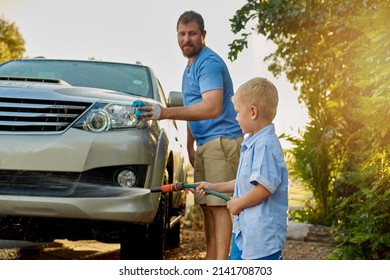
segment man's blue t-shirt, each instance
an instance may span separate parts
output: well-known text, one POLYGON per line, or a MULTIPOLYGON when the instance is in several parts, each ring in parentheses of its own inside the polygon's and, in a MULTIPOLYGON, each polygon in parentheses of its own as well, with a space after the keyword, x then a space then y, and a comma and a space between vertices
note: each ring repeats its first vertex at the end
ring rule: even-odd
POLYGON ((213 51, 209 47, 204 47, 198 55, 193 63, 185 69, 182 82, 182 89, 184 100, 186 106, 198 103, 202 101, 202 93, 212 90, 223 89, 223 107, 221 115, 217 118, 198 121, 193 121, 189 122, 192 134, 198 145, 201 145, 215 138, 221 137, 233 139, 243 135, 240 127, 236 119, 236 114, 231 98, 234 93, 233 84, 227 67, 223 60, 213 51))

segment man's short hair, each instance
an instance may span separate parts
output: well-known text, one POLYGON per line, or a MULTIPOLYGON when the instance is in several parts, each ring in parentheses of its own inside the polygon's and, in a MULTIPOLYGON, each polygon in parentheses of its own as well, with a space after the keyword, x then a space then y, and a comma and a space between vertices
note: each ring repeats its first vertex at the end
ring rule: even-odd
POLYGON ((204 21, 202 16, 198 13, 194 11, 190 10, 191 11, 185 11, 179 18, 177 22, 177 30, 180 23, 187 24, 193 21, 195 21, 198 23, 200 31, 203 32, 204 32, 204 21))

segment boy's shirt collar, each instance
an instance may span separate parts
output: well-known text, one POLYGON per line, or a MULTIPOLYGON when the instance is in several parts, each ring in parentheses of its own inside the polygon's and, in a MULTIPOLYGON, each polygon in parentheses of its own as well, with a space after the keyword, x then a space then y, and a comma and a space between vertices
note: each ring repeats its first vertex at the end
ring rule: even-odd
POLYGON ((250 148, 257 140, 268 134, 276 133, 275 132, 275 127, 273 123, 271 123, 255 134, 251 134, 247 136, 244 140, 242 144, 242 146, 246 146, 246 148, 250 148))

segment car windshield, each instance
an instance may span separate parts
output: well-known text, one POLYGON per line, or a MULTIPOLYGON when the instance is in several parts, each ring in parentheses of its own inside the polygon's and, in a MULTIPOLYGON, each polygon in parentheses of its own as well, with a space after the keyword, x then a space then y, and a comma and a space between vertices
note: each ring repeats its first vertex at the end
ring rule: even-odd
POLYGON ((40 78, 46 78, 62 80, 74 86, 98 88, 122 92, 147 97, 152 97, 152 88, 149 71, 145 66, 133 64, 112 63, 97 61, 47 60, 45 59, 36 59, 32 60, 21 60, 11 61, 0 65, 0 76, 5 77, 40 78))

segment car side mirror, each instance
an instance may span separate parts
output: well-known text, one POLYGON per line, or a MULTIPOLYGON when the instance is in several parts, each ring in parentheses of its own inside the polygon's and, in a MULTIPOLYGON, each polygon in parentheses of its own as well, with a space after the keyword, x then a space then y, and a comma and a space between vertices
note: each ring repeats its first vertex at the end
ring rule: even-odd
POLYGON ((178 107, 183 106, 183 96, 181 92, 177 91, 172 91, 169 93, 168 102, 168 107, 178 107))

